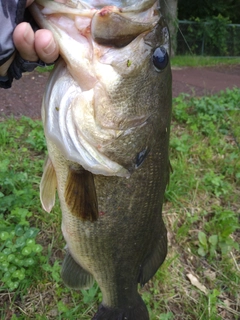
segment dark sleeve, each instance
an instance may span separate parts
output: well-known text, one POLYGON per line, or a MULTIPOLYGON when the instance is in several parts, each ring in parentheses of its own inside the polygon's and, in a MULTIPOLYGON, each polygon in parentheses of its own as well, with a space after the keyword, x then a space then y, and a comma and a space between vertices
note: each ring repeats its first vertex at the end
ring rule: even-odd
MULTIPOLYGON (((12 55, 16 51, 14 46, 12 37, 14 29, 18 24, 24 20, 24 15, 26 3, 26 0, 0 0, 0 66, 6 62, 12 55)), ((14 75, 10 74, 4 77, 0 77, 0 87, 7 88, 11 87, 11 85, 14 75)))
POLYGON ((11 56, 15 50, 12 38, 12 35, 16 25, 23 21, 24 13, 26 4, 26 0, 0 0, 0 66, 8 60, 11 56))

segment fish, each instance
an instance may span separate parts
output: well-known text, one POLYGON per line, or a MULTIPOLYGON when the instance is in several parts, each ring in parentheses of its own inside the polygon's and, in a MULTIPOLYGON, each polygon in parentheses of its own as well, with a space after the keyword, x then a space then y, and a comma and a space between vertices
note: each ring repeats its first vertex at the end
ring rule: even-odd
POLYGON ((62 279, 67 286, 74 289, 90 288, 96 280, 102 293, 102 300, 92 320, 149 320, 148 310, 139 293, 138 289, 150 280, 164 261, 167 254, 167 231, 162 218, 162 208, 164 200, 164 193, 169 180, 169 141, 172 101, 169 31, 157 0, 70 0, 60 1, 36 0, 30 8, 31 14, 40 27, 51 30, 60 48, 60 56, 48 80, 42 103, 42 117, 48 152, 40 185, 40 197, 42 205, 46 212, 50 212, 54 205, 57 190, 62 212, 62 232, 67 245, 61 273, 62 279))

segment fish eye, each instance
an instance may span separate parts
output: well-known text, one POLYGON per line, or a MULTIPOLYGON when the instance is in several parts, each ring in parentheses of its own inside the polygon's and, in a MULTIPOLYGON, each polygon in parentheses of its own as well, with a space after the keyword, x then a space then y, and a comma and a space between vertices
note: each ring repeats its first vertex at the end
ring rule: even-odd
POLYGON ((152 59, 154 65, 157 70, 158 71, 160 72, 161 71, 168 65, 169 59, 168 53, 166 49, 162 46, 157 48, 156 48, 153 54, 152 59))

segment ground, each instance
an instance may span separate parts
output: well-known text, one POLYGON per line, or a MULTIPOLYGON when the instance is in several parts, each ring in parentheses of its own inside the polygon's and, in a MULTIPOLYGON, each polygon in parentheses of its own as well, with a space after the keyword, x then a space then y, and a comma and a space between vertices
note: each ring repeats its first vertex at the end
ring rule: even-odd
MULTIPOLYGON (((203 68, 173 68, 173 96, 175 97, 183 92, 198 96, 215 93, 221 90, 225 90, 227 88, 232 88, 235 86, 240 87, 240 65, 234 65, 230 66, 223 66, 203 68)), ((0 115, 5 116, 11 116, 9 115, 19 116, 24 115, 36 119, 40 119, 41 115, 41 102, 47 78, 48 78, 49 73, 39 73, 36 71, 23 75, 22 79, 14 82, 11 89, 0 89, 0 115)))
MULTIPOLYGON (((181 199, 175 200, 175 208, 168 199, 164 207, 164 218, 167 223, 169 233, 169 253, 166 262, 159 272, 159 276, 147 284, 142 293, 148 306, 157 310, 153 310, 153 314, 161 310, 163 319, 189 319, 217 319, 232 320, 239 319, 239 302, 237 298, 238 282, 237 278, 239 253, 232 251, 228 264, 217 252, 212 261, 194 254, 200 243, 197 239, 199 231, 217 221, 220 227, 226 220, 216 220, 213 213, 213 208, 224 214, 230 212, 235 227, 235 217, 239 212, 239 186, 236 181, 238 164, 237 141, 231 133, 218 137, 200 133, 196 140, 196 131, 192 140, 190 136, 193 131, 189 129, 191 124, 179 123, 175 120, 175 131, 173 137, 176 145, 172 150, 172 161, 174 172, 180 174, 175 176, 175 181, 184 174, 183 182, 173 184, 167 199, 174 198, 174 191, 180 189, 181 199), (213 179, 212 187, 214 191, 199 187, 201 179, 207 178, 213 179), (226 198, 215 196, 214 189, 225 195, 228 190, 232 190, 226 198), (185 142, 190 145, 178 155, 177 146, 182 147, 185 142), (199 290, 199 285, 205 285, 208 291, 207 295, 199 290), (196 276, 199 281, 192 284, 188 276, 196 276), (210 147, 210 141, 214 141, 214 145, 210 147), (226 171, 227 179, 222 178, 226 171), (164 283, 160 282, 165 278, 164 283)), ((0 318, 8 320, 13 319, 74 319, 69 314, 76 315, 78 311, 84 310, 84 320, 97 309, 90 294, 91 303, 84 303, 84 294, 79 300, 79 293, 70 293, 60 286, 59 264, 63 254, 63 244, 59 228, 60 222, 59 207, 45 217, 41 212, 41 218, 34 213, 40 213, 40 203, 35 202, 33 219, 43 226, 49 225, 47 229, 42 227, 37 240, 43 245, 45 258, 40 271, 45 273, 45 279, 41 278, 40 273, 33 286, 29 284, 26 295, 23 291, 11 292, 3 291, 0 295, 0 318)), ((7 143, 4 150, 9 149, 3 156, 3 177, 6 181, 7 186, 21 178, 20 186, 24 185, 23 196, 32 188, 37 192, 42 168, 44 153, 39 151, 38 146, 34 139, 36 131, 31 135, 31 122, 26 119, 24 127, 17 128, 18 138, 11 149, 7 143), (17 164, 9 166, 10 171, 4 168, 10 159, 17 164), (29 171, 23 176, 21 171, 29 166, 29 171), (13 171, 19 178, 13 179, 13 171), (12 160, 13 151, 17 156, 12 160)), ((177 96, 183 92, 198 96, 206 94, 212 94, 224 89, 236 86, 240 88, 240 65, 228 67, 224 66, 211 68, 173 68, 173 97, 177 96)), ((11 115, 17 116, 24 115, 36 119, 40 119, 40 109, 41 101, 48 74, 34 73, 25 74, 21 80, 14 82, 12 89, 6 90, 0 89, 0 121, 11 115)), ((9 137, 14 136, 14 127, 4 127, 3 134, 3 143, 9 137)), ((218 123, 210 128, 212 133, 218 127, 218 123)), ((237 241, 237 231, 231 238, 237 241)), ((193 119, 195 113, 189 112, 189 116, 193 119)), ((35 280, 32 273, 29 281, 35 280)), ((230 230, 234 227, 229 223, 230 230)), ((212 186, 210 180, 208 187, 212 186)), ((208 237, 211 232, 206 233, 208 237)), ((16 199, 19 193, 15 194, 16 199)))

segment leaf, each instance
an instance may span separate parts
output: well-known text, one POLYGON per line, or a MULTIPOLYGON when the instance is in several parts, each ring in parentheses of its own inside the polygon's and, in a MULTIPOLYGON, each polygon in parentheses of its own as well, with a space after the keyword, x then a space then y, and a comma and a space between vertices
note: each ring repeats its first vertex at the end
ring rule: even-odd
POLYGON ((205 247, 203 248, 207 248, 208 247, 206 234, 204 232, 200 231, 198 234, 198 238, 200 243, 205 247))
POLYGON ((187 273, 187 276, 193 286, 197 287, 198 289, 207 295, 208 293, 208 291, 206 287, 200 283, 198 279, 193 275, 189 273, 188 275, 187 273))
POLYGON ((210 235, 208 242, 209 240, 209 242, 212 246, 216 247, 218 242, 218 236, 216 235, 212 235, 211 237, 210 235))
POLYGON ((69 311, 68 307, 61 301, 59 301, 57 305, 58 307, 59 312, 61 313, 69 311))
POLYGON ((201 247, 198 249, 198 254, 203 257, 208 253, 203 249, 205 248, 201 247))
POLYGON ((20 237, 21 236, 24 234, 24 229, 21 225, 17 225, 15 228, 15 232, 16 236, 20 237))
POLYGON ((39 232, 39 229, 35 228, 30 228, 26 231, 25 236, 25 237, 29 239, 31 238, 31 239, 36 237, 39 232))
POLYGON ((0 172, 8 172, 8 168, 10 161, 9 159, 5 159, 1 161, 0 166, 0 172))

